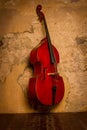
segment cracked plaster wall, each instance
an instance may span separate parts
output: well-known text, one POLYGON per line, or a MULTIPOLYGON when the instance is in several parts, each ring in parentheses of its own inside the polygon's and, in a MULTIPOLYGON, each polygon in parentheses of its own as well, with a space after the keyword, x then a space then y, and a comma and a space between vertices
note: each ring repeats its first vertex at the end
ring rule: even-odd
POLYGON ((60 74, 63 77, 65 85, 65 94, 63 99, 60 104, 57 105, 51 112, 66 112, 87 111, 87 12, 87 2, 84 0, 77 1, 73 0, 72 1, 68 0, 64 0, 60 1, 56 0, 52 1, 47 0, 46 2, 33 0, 31 2, 26 0, 21 0, 23 1, 18 0, 14 1, 15 0, 6 0, 0 2, 0 59, 0 112, 3 113, 12 113, 12 112, 16 113, 25 112, 23 113, 30 112, 37 112, 30 107, 27 96, 27 90, 29 79, 32 75, 32 70, 28 67, 29 55, 30 51, 36 46, 45 35, 42 26, 38 20, 35 10, 36 7, 39 3, 43 5, 43 10, 45 13, 50 34, 52 42, 58 50, 60 55, 60 62, 58 65, 58 70, 60 74))

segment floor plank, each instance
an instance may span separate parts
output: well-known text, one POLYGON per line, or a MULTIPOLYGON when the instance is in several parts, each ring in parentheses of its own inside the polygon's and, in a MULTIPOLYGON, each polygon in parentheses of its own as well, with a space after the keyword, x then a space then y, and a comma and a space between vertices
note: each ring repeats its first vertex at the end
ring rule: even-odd
POLYGON ((36 113, 28 114, 0 114, 0 130, 87 130, 87 112, 81 112, 83 113, 77 112, 79 113, 58 113, 52 114, 42 113, 34 114, 36 113))

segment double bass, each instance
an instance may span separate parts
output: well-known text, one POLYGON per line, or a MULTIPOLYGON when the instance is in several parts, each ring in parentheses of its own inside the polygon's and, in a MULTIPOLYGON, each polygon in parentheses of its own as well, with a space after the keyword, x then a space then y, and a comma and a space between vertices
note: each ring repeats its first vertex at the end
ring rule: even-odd
POLYGON ((59 74, 57 70, 57 64, 58 64, 60 60, 58 51, 57 50, 51 42, 50 37, 47 26, 46 20, 44 14, 41 10, 42 10, 42 6, 40 5, 38 5, 36 9, 37 14, 39 18, 40 22, 43 22, 46 34, 46 37, 40 41, 39 46, 38 46, 33 49, 30 54, 30 62, 33 66, 34 70, 34 77, 30 78, 29 82, 28 91, 29 96, 32 101, 37 104, 38 103, 42 105, 48 106, 52 106, 58 104, 62 99, 64 95, 64 84, 63 79, 59 74))

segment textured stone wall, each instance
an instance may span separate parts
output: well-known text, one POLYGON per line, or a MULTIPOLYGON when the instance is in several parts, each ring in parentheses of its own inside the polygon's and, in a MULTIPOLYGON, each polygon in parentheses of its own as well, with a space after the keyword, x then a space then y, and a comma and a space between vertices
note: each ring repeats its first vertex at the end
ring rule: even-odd
POLYGON ((33 110, 29 104, 27 94, 28 83, 33 74, 32 75, 32 70, 28 65, 30 51, 36 46, 37 46, 41 39, 44 38, 45 34, 41 24, 38 20, 35 10, 38 3, 43 5, 43 12, 45 13, 48 26, 52 42, 58 50, 60 55, 60 62, 58 65, 58 71, 64 80, 65 86, 65 94, 63 100, 56 107, 52 109, 52 112, 68 112, 87 111, 87 54, 87 2, 84 0, 71 0, 73 1, 67 0, 54 0, 40 1, 34 0, 30 1, 24 0, 20 1, 20 0, 8 0, 4 1, 0 1, 0 58, 0 112, 10 112, 8 113, 15 112, 13 113, 22 112, 38 112, 33 110))

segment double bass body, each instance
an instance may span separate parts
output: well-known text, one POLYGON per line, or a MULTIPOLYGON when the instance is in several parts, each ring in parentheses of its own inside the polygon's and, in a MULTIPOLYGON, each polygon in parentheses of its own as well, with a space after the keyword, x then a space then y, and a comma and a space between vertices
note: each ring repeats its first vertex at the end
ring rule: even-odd
POLYGON ((59 54, 57 50, 50 42, 49 36, 45 20, 42 12, 40 12, 41 8, 41 7, 39 4, 37 7, 37 13, 44 21, 46 29, 46 38, 45 38, 40 42, 39 47, 36 47, 31 51, 30 56, 30 63, 33 65, 34 69, 34 77, 29 80, 29 84, 28 91, 30 99, 31 101, 32 99, 33 103, 39 103, 43 105, 50 106, 58 104, 62 99, 64 95, 64 83, 62 77, 58 74, 57 69, 57 65, 59 62, 59 54))

